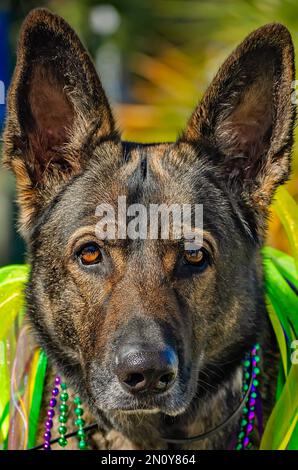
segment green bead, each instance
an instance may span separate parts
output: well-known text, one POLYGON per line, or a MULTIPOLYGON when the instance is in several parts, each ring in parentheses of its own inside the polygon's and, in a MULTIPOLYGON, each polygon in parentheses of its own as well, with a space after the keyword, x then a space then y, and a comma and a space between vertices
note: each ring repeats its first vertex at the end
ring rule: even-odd
POLYGON ((77 435, 81 438, 85 438, 86 436, 86 431, 85 433, 84 429, 79 429, 77 433, 77 435))
POLYGON ((242 450, 242 444, 238 444, 236 447, 236 450, 242 450))
POLYGON ((61 447, 65 447, 67 444, 67 439, 64 437, 60 437, 58 441, 58 443, 61 447))
POLYGON ((74 399, 74 403, 77 405, 81 405, 82 404, 81 400, 79 396, 76 396, 74 399))
POLYGON ((244 414, 248 413, 248 408, 246 407, 243 408, 243 412, 244 414))
POLYGON ((259 362, 260 360, 260 358, 257 354, 254 358, 256 362, 259 362))
POLYGON ((67 401, 69 397, 68 393, 67 392, 63 392, 60 396, 61 401, 67 401))
POLYGON ((64 434, 62 435, 66 434, 67 430, 66 426, 62 425, 61 424, 58 428, 59 435, 60 434, 64 434))
POLYGON ((250 375, 249 372, 246 372, 244 376, 245 376, 246 379, 249 379, 250 375))
POLYGON ((257 367, 254 368, 254 372, 257 376, 260 372, 260 369, 257 367))
POLYGON ((246 426, 247 424, 247 420, 246 419, 242 419, 241 424, 241 426, 246 426))
POLYGON ((61 387, 62 390, 66 390, 67 389, 67 385, 65 383, 61 383, 60 387, 61 387))
POLYGON ((253 398, 257 398, 257 396, 256 392, 252 392, 251 397, 253 398))
POLYGON ((248 388, 248 384, 244 384, 243 388, 245 392, 246 391, 247 391, 249 387, 248 388))
POLYGON ((77 407, 74 411, 77 416, 82 416, 84 412, 82 408, 77 407))
POLYGON ((250 365, 250 360, 245 360, 244 362, 244 366, 247 367, 251 366, 250 365))
POLYGON ((65 414, 61 414, 58 419, 60 423, 66 423, 68 419, 68 416, 65 414))
POLYGON ((245 437, 245 432, 243 431, 239 433, 238 439, 241 440, 242 440, 243 437, 245 437))
POLYGON ((83 439, 82 438, 79 442, 78 446, 80 450, 85 450, 87 446, 86 441, 83 439))
POLYGON ((253 384, 256 388, 259 384, 259 381, 256 379, 253 380, 253 384))
POLYGON ((260 348, 260 344, 257 343, 255 346, 255 349, 258 351, 260 348))
POLYGON ((84 427, 85 423, 85 420, 81 418, 79 418, 75 420, 75 425, 78 427, 84 427))
POLYGON ((64 403, 62 403, 59 407, 60 412, 62 412, 67 413, 69 409, 68 405, 67 405, 64 403))

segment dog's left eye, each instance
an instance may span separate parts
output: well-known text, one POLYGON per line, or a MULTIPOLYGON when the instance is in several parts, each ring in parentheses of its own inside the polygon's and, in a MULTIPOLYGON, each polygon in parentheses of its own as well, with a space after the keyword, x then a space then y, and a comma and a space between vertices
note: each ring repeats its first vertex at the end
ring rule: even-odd
POLYGON ((102 253, 100 247, 95 243, 91 243, 84 245, 79 251, 77 255, 79 260, 84 266, 88 266, 100 263, 102 260, 102 253))
POLYGON ((185 262, 199 268, 201 270, 203 270, 209 265, 210 259, 209 255, 206 249, 202 248, 201 249, 191 250, 185 250, 184 253, 184 258, 185 262))

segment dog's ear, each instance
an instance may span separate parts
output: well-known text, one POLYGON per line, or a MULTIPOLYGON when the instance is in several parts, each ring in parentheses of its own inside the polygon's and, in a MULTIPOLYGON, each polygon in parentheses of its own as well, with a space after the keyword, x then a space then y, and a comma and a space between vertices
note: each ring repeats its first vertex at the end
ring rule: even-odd
POLYGON ((105 140, 118 140, 110 107, 92 62, 77 36, 68 24, 61 18, 44 9, 37 9, 30 13, 23 24, 18 47, 16 68, 8 96, 8 114, 4 137, 4 161, 12 168, 16 175, 21 211, 21 227, 25 230, 30 224, 33 216, 55 193, 69 178, 83 170, 90 152, 85 150, 91 139, 96 145, 105 140))
POLYGON ((265 214, 277 186, 288 178, 290 167, 290 154, 292 145, 295 114, 295 105, 290 101, 294 77, 294 53, 291 38, 287 29, 279 24, 269 24, 253 32, 231 55, 220 69, 199 105, 191 117, 182 139, 203 146, 219 171, 222 178, 255 213, 259 218, 265 214))

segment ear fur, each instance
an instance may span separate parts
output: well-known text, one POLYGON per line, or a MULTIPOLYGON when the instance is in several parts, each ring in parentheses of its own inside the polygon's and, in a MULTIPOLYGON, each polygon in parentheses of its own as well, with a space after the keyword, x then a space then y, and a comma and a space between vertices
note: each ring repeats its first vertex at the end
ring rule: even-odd
POLYGON ((57 192, 61 185, 83 170, 90 156, 90 152, 83 151, 87 145, 91 148, 102 141, 119 139, 110 107, 100 81, 90 58, 76 34, 62 18, 45 9, 36 9, 31 12, 24 21, 20 35, 17 53, 17 63, 8 96, 8 114, 4 136, 4 162, 12 168, 16 176, 19 201, 21 208, 21 226, 23 234, 28 229, 34 216, 57 192))
POLYGON ((290 159, 293 140, 293 131, 295 119, 295 106, 291 100, 295 76, 293 44, 288 30, 282 24, 268 24, 253 32, 235 50, 221 67, 197 108, 192 115, 181 139, 195 145, 199 144, 205 148, 221 177, 225 183, 245 206, 250 208, 256 216, 257 223, 261 224, 277 186, 286 181, 290 171, 290 159))

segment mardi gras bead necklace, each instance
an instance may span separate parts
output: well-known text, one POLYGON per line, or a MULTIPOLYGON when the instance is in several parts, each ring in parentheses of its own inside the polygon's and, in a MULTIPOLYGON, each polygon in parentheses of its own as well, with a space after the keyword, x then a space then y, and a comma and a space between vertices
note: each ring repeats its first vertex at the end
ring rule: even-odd
MULTIPOLYGON (((259 404, 260 404, 260 395, 258 389, 259 383, 258 376, 260 372, 259 364, 260 358, 259 353, 260 345, 256 344, 245 358, 243 365, 243 398, 239 405, 225 421, 215 428, 205 433, 195 436, 179 439, 162 438, 165 442, 184 443, 203 440, 221 430, 237 416, 242 411, 239 431, 235 443, 231 448, 237 450, 244 450, 252 448, 251 437, 254 428, 256 415, 258 415, 259 432, 262 426, 262 421, 259 404)), ((35 448, 42 448, 45 450, 51 450, 51 444, 57 442, 63 448, 67 446, 68 442, 68 438, 76 436, 78 440, 78 450, 84 450, 88 449, 87 438, 86 432, 97 427, 96 423, 86 426, 83 417, 84 411, 82 407, 82 402, 79 396, 75 396, 74 400, 74 423, 77 429, 75 432, 67 433, 67 425, 69 418, 69 407, 67 403, 69 399, 69 395, 67 392, 67 385, 61 381, 61 377, 56 375, 51 398, 49 402, 45 424, 44 444, 35 448), (56 413, 57 400, 60 399, 58 421, 58 432, 60 437, 56 439, 52 439, 51 431, 53 427, 53 419, 56 413)))
MULTIPOLYGON (((47 416, 45 424, 44 442, 43 446, 44 450, 51 450, 51 430, 53 427, 53 419, 56 413, 55 409, 57 405, 57 401, 60 397, 59 413, 58 420, 59 424, 58 429, 59 436, 58 443, 61 447, 67 446, 68 442, 66 435, 67 433, 67 424, 69 417, 69 407, 67 403, 69 399, 69 395, 67 392, 67 385, 61 381, 60 376, 56 376, 53 389, 52 390, 52 394, 47 412, 47 416), (58 399, 59 392, 60 394, 58 399)), ((78 439, 78 447, 81 451, 87 449, 86 432, 84 428, 85 424, 85 420, 83 418, 84 411, 82 407, 82 403, 79 396, 75 396, 74 401, 75 408, 74 411, 75 416, 74 425, 78 428, 75 434, 78 439)))
POLYGON ((259 430, 262 426, 261 422, 262 420, 259 406, 260 402, 260 394, 258 389, 259 383, 258 376, 260 372, 259 364, 260 358, 259 353, 260 345, 256 344, 252 350, 250 356, 245 359, 243 367, 243 392, 249 391, 242 413, 242 418, 240 424, 240 429, 237 438, 235 449, 238 450, 250 449, 252 445, 250 437, 254 429, 256 416, 257 414, 259 430), (252 378, 252 384, 249 390, 249 384, 252 378))

